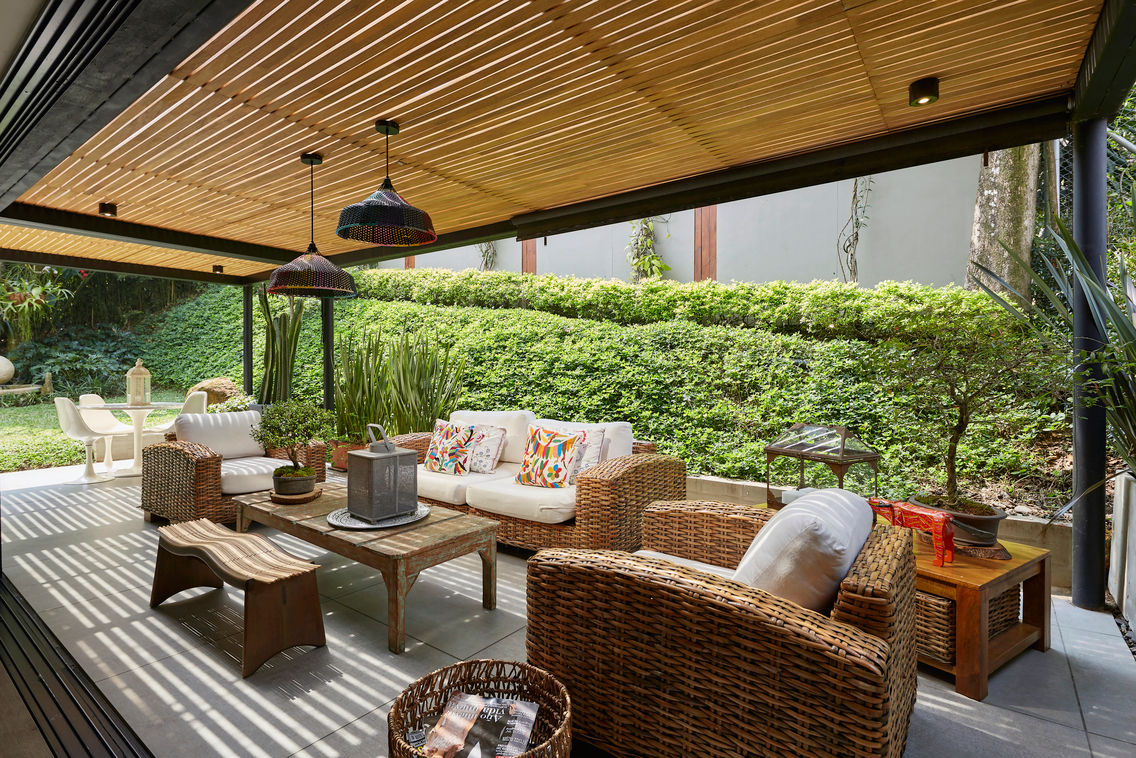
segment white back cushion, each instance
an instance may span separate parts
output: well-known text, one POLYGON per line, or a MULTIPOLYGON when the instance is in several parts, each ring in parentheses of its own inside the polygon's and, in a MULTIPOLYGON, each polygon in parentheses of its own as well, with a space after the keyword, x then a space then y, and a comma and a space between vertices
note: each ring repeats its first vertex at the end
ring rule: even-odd
POLYGON ((604 435, 603 449, 600 457, 601 461, 632 454, 633 433, 630 422, 621 421, 598 423, 592 424, 545 419, 539 419, 534 422, 539 426, 559 431, 589 431, 594 430, 603 431, 604 435))
POLYGON ((534 414, 529 411, 480 411, 458 410, 450 415, 449 422, 468 426, 485 425, 504 427, 507 432, 504 446, 499 461, 521 463, 527 442, 528 427, 536 420, 534 414))
POLYGON ((178 415, 172 426, 178 441, 187 441, 202 444, 227 459, 254 456, 264 456, 265 449, 251 437, 251 428, 260 422, 260 413, 256 411, 242 411, 240 412, 185 414, 178 415))
POLYGON ((874 513, 865 499, 848 491, 832 488, 809 493, 778 511, 758 533, 740 562, 734 575, 735 580, 766 591, 814 611, 827 612, 832 605, 840 585, 869 535, 875 520, 874 513))

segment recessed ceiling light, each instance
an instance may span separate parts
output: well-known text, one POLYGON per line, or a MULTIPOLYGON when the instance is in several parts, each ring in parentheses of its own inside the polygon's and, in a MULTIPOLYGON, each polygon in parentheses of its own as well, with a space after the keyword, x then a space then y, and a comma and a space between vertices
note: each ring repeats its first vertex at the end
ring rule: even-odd
POLYGON ((117 208, 116 203, 100 202, 98 211, 99 215, 107 217, 117 217, 117 208))
POLYGON ((915 107, 933 103, 939 99, 939 79, 936 77, 927 77, 912 82, 909 86, 909 105, 915 107))
POLYGON ((224 270, 224 266, 220 264, 212 264, 212 273, 217 274, 223 274, 224 270))

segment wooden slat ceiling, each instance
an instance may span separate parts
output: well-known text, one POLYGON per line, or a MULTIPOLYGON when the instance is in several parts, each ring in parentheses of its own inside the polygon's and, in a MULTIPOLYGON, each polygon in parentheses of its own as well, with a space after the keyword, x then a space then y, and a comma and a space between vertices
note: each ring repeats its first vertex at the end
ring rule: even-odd
POLYGON ((146 266, 152 266, 210 273, 214 264, 223 265, 225 274, 236 276, 255 276, 273 268, 271 264, 197 253, 141 244, 107 240, 93 237, 0 224, 0 248, 29 252, 70 256, 146 266))
MULTIPOLYGON (((307 171, 298 154, 318 150, 326 160, 317 170, 317 243, 326 255, 362 247, 333 235, 339 209, 372 193, 382 179, 383 143, 372 127, 376 118, 396 119, 404 129, 391 143, 394 185, 411 203, 430 211, 439 233, 471 228, 526 212, 569 204, 727 167, 784 156, 1071 91, 1102 0, 700 0, 408 0, 378 4, 367 0, 260 0, 19 198, 23 202, 91 214, 101 200, 117 202, 120 219, 302 251, 308 239, 307 171), (941 79, 941 100, 930 107, 907 106, 908 82, 931 74, 941 79)), ((124 255, 122 247, 98 241, 102 249, 124 255)))

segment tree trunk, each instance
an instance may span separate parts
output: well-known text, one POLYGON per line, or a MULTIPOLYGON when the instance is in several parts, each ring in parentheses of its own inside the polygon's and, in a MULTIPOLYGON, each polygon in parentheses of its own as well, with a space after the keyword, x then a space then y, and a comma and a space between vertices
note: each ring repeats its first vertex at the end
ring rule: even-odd
POLYGON ((956 423, 952 428, 947 450, 945 464, 946 472, 945 495, 949 503, 958 503, 957 462, 957 448, 969 425, 969 412, 961 411, 956 423))
POLYGON ((989 165, 980 170, 974 217, 966 288, 977 289, 976 278, 997 292, 1006 292, 1003 288, 976 268, 975 263, 985 266, 1022 294, 1028 296, 1031 278, 1028 271, 1016 263, 1002 246, 1002 242, 1028 264, 1034 235, 1040 152, 1039 146, 1035 144, 989 153, 989 165))

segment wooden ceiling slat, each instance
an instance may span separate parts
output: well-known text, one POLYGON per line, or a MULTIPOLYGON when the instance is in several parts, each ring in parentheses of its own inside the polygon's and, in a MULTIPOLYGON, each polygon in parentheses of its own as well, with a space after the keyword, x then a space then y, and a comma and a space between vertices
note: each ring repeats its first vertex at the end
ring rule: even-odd
POLYGON ((85 213, 112 199, 127 221, 299 250, 307 244, 307 181, 298 153, 318 150, 326 160, 317 170, 317 243, 329 255, 361 247, 332 235, 339 209, 372 193, 381 181, 384 142, 371 128, 376 117, 396 118, 405 130, 391 142, 392 176, 403 196, 431 213, 440 234, 492 223, 522 214, 747 163, 762 161, 1067 92, 1072 85, 1102 0, 708 0, 408 0, 379 4, 362 0, 259 0, 20 198, 23 202, 85 213), (940 75, 942 99, 930 108, 912 109, 905 104, 909 81, 930 74, 940 75))

